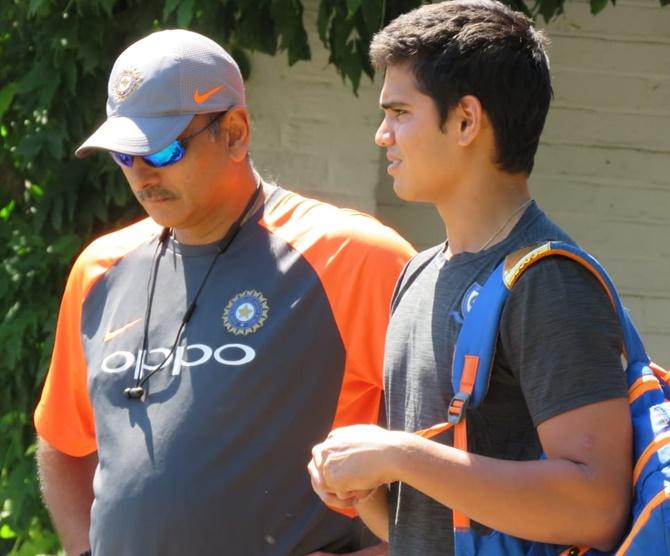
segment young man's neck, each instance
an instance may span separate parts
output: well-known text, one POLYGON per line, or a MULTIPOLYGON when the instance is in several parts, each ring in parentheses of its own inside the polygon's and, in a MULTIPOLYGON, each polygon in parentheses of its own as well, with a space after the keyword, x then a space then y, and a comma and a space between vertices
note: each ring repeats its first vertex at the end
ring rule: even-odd
POLYGON ((527 185, 527 176, 523 174, 512 174, 505 172, 496 171, 488 175, 472 176, 446 198, 435 205, 445 225, 448 241, 446 251, 447 258, 463 252, 480 252, 504 240, 520 219, 531 200, 527 185))

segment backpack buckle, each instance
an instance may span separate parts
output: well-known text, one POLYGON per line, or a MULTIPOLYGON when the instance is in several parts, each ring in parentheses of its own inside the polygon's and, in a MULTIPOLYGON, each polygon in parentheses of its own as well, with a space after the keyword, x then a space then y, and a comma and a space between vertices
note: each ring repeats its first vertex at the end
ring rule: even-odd
POLYGON ((447 421, 451 424, 455 425, 461 422, 469 405, 470 399, 470 394, 462 392, 458 392, 450 401, 447 412, 447 421))

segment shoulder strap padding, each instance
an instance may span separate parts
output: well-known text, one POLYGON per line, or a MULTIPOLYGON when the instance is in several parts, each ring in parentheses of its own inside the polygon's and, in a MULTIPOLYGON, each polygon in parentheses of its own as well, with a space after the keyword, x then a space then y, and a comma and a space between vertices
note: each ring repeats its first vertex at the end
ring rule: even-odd
POLYGON ((649 360, 639 336, 622 303, 610 278, 597 260, 577 246, 565 242, 551 241, 521 249, 510 254, 500 263, 488 278, 465 318, 455 346, 452 370, 452 380, 457 408, 452 412, 450 405, 449 421, 455 424, 460 421, 466 408, 479 406, 487 394, 503 307, 512 288, 527 269, 537 262, 549 256, 563 256, 575 261, 590 271, 605 289, 621 322, 624 341, 623 349, 629 363, 637 361, 647 364, 649 360), (464 392, 463 385, 474 385, 465 389, 471 392, 464 392), (477 360, 477 365, 473 365, 473 360, 477 360))

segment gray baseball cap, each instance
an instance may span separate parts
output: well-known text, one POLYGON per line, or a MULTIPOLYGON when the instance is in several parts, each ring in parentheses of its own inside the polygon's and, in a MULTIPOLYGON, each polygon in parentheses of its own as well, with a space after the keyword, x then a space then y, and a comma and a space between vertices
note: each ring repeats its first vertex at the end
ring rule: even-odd
POLYGON ((219 45, 205 36, 186 30, 167 30, 154 33, 132 44, 116 60, 108 81, 107 119, 74 153, 81 159, 97 149, 109 150, 134 155, 147 155, 163 149, 185 129, 196 114, 219 112, 245 105, 244 83, 236 61, 219 45))

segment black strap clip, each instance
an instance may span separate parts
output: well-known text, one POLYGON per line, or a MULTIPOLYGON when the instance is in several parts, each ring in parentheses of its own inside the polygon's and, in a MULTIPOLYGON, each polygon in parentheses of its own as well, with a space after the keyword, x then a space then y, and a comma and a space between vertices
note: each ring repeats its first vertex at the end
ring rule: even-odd
POLYGON ((461 422, 469 405, 471 395, 463 392, 458 392, 450 401, 447 412, 447 421, 451 424, 455 425, 461 422))

